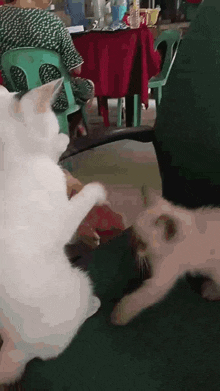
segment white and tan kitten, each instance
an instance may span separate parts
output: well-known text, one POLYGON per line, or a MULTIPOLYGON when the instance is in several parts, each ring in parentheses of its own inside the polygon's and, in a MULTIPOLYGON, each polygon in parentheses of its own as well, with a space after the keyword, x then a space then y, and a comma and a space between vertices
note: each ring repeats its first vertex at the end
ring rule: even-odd
POLYGON ((150 264, 152 272, 152 277, 144 281, 141 287, 134 292, 123 297, 113 311, 111 318, 113 323, 119 325, 125 325, 135 317, 143 310, 162 300, 176 282, 178 278, 182 276, 187 272, 194 274, 199 273, 208 277, 202 287, 202 296, 207 299, 212 300, 220 299, 220 208, 202 208, 195 210, 188 210, 184 208, 175 206, 154 193, 151 198, 155 199, 152 203, 138 218, 134 226, 134 230, 136 238, 136 246, 137 256, 141 258, 146 258, 150 264))
POLYGON ((68 143, 68 137, 60 134, 57 118, 50 107, 62 85, 62 79, 47 84, 19 96, 15 93, 9 93, 4 87, 0 87, 0 140, 1 144, 0 199, 0 331, 3 342, 0 353, 0 384, 11 383, 20 378, 28 361, 36 357, 47 359, 58 356, 69 344, 85 320, 97 311, 100 305, 100 300, 94 296, 92 284, 88 275, 79 269, 71 266, 64 252, 64 246, 71 238, 87 214, 95 204, 104 202, 106 197, 104 188, 99 183, 92 183, 87 185, 69 201, 67 196, 65 174, 56 163, 60 154, 68 143))

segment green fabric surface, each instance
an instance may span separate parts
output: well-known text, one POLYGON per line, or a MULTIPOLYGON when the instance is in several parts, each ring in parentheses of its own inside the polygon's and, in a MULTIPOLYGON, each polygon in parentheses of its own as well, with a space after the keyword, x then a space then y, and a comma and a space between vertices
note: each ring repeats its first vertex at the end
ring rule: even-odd
POLYGON ((96 286, 96 291, 102 301, 101 309, 82 326, 77 336, 61 356, 56 359, 45 362, 36 359, 29 363, 24 377, 20 384, 20 390, 51 390, 100 391, 125 390, 129 391, 194 390, 209 390, 216 391, 220 389, 220 302, 208 303, 192 290, 186 279, 180 280, 164 300, 150 309, 145 310, 127 326, 115 326, 110 323, 110 314, 114 305, 112 300, 123 295, 129 280, 138 276, 135 270, 134 263, 128 243, 127 232, 94 252, 89 268, 91 276, 96 286))
MULTIPOLYGON (((220 0, 205 0, 199 7, 198 12, 181 44, 167 83, 163 90, 163 97, 158 112, 155 130, 157 153, 162 172, 165 198, 172 199, 178 203, 180 197, 174 192, 171 196, 171 176, 173 176, 173 183, 178 176, 188 180, 206 180, 203 191, 207 191, 205 187, 220 186, 220 112, 219 107, 220 71, 220 0)), ((210 191, 210 199, 204 202, 212 203, 212 196, 210 191)), ((218 188, 218 197, 220 200, 220 192, 218 188)))

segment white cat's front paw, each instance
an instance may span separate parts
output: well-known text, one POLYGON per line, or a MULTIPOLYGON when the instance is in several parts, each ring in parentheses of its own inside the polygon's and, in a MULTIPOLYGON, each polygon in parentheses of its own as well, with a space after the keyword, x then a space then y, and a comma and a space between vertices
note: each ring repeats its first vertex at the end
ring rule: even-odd
POLYGON ((51 158, 57 163, 57 162, 59 159, 61 154, 65 152, 69 143, 69 138, 66 134, 62 133, 59 133, 55 139, 53 144, 52 147, 52 154, 51 158))
POLYGON ((220 300, 220 286, 215 283, 215 282, 211 280, 208 280, 203 283, 201 291, 201 294, 203 298, 211 301, 220 300))
POLYGON ((60 154, 66 150, 70 140, 69 139, 68 135, 67 135, 63 133, 59 133, 58 136, 58 143, 57 147, 59 150, 60 154))
POLYGON ((90 317, 96 313, 100 307, 101 306, 101 302, 99 298, 96 296, 92 296, 91 300, 91 304, 90 305, 88 317, 90 317))
POLYGON ((103 185, 97 182, 93 182, 88 184, 83 188, 91 194, 91 197, 94 197, 97 205, 102 205, 106 203, 108 203, 107 200, 107 192, 103 185))

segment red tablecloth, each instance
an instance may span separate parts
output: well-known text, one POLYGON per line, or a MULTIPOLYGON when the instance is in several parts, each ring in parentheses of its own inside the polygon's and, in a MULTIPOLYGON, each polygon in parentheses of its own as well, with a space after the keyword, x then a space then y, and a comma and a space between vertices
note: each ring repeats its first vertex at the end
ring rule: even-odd
POLYGON ((148 28, 145 26, 140 29, 134 30, 126 30, 114 32, 92 32, 73 38, 75 46, 84 59, 84 63, 82 67, 82 72, 80 76, 86 78, 91 79, 95 85, 95 92, 96 96, 106 96, 112 98, 117 98, 129 95, 140 94, 142 102, 147 105, 148 101, 148 80, 159 72, 161 59, 159 53, 154 51, 153 46, 154 42, 152 34, 148 28))
POLYGON ((196 4, 198 4, 202 2, 202 0, 186 0, 186 2, 196 4))
MULTIPOLYGON (((152 33, 145 25, 141 28, 136 30, 126 30, 115 32, 92 32, 84 34, 73 39, 75 46, 84 59, 81 76, 90 79, 94 82, 96 96, 105 96, 111 98, 117 98, 129 95, 140 94, 142 102, 148 105, 148 80, 159 72, 161 60, 159 53, 153 49, 154 42, 152 33)), ((107 117, 105 123, 109 125, 107 117)), ((1 75, 0 76, 0 84, 2 84, 1 75)), ((104 115, 108 116, 108 112, 104 115)))

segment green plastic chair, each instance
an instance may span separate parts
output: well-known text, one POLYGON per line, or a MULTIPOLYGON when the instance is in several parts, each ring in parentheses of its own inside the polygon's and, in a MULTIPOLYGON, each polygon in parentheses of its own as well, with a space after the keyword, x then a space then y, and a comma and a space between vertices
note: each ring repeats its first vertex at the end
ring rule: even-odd
POLYGON ((44 64, 49 64, 55 66, 60 71, 61 77, 64 77, 64 86, 68 103, 68 108, 62 112, 55 111, 59 123, 60 131, 61 132, 69 135, 69 128, 67 116, 77 111, 81 108, 83 115, 83 120, 87 123, 85 112, 85 107, 77 105, 71 87, 71 78, 59 54, 53 51, 40 48, 26 47, 9 50, 2 55, 1 64, 7 79, 8 79, 14 91, 16 91, 16 87, 12 79, 10 69, 13 65, 19 68, 25 73, 28 89, 33 89, 42 85, 39 74, 40 67, 44 64))
MULTIPOLYGON (((154 89, 154 97, 156 101, 156 110, 157 110, 162 98, 162 87, 166 84, 171 70, 174 62, 181 37, 181 32, 177 30, 167 30, 163 31, 155 41, 154 45, 154 49, 157 50, 159 46, 164 42, 166 43, 166 52, 161 72, 158 75, 151 78, 148 85, 150 88, 154 89)), ((141 126, 141 102, 140 95, 134 95, 134 115, 133 126, 141 126)), ((121 128, 122 122, 122 114, 121 116, 122 108, 122 98, 118 98, 117 117, 117 126, 121 128)))

